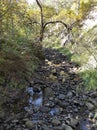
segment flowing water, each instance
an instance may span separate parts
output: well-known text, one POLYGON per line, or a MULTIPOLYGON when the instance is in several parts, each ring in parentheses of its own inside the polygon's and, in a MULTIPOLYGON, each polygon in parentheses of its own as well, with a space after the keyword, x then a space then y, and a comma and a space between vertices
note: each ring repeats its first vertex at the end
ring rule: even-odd
POLYGON ((34 88, 32 87, 28 87, 26 90, 26 91, 29 95, 28 104, 29 105, 25 107, 25 111, 26 111, 34 118, 32 120, 35 124, 38 120, 39 116, 41 116, 38 110, 40 110, 38 109, 42 106, 43 102, 43 94, 42 90, 38 91, 34 91, 34 88))

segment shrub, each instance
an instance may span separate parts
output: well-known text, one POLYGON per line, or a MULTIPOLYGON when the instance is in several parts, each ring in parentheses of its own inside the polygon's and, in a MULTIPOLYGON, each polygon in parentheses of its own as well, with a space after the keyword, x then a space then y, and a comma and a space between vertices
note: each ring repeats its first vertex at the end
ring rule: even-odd
POLYGON ((85 89, 88 90, 94 89, 95 91, 97 88, 97 70, 90 69, 92 70, 86 70, 82 72, 79 72, 80 76, 83 78, 85 89))
POLYGON ((14 41, 9 41, 5 39, 1 39, 0 41, 1 45, 0 52, 0 84, 1 86, 18 87, 22 88, 23 87, 27 86, 27 85, 30 81, 28 80, 30 80, 35 68, 37 67, 38 62, 39 62, 44 59, 44 57, 41 45, 39 44, 33 44, 32 41, 27 40, 29 41, 25 43, 20 43, 18 44, 14 41))
POLYGON ((76 54, 72 55, 71 60, 72 61, 77 63, 82 66, 83 65, 87 63, 88 59, 88 55, 83 53, 83 54, 78 55, 80 54, 76 54))

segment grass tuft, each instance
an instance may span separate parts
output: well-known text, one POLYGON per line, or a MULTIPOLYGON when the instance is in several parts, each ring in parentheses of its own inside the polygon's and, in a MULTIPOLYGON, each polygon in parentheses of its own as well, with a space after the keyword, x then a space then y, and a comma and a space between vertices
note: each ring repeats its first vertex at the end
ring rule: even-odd
POLYGON ((96 90, 97 88, 97 70, 92 69, 90 70, 86 70, 82 72, 79 72, 80 76, 83 78, 84 84, 86 90, 96 90))

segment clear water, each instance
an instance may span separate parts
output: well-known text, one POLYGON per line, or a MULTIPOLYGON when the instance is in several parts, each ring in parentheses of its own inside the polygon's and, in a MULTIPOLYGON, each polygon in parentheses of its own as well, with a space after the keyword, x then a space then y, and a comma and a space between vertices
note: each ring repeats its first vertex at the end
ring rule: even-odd
POLYGON ((59 112, 58 108, 52 108, 50 112, 50 113, 52 116, 58 114, 59 112))
POLYGON ((28 87, 26 90, 26 91, 29 95, 28 104, 29 105, 25 107, 25 109, 26 111, 30 111, 36 108, 36 109, 40 107, 41 105, 42 107, 43 99, 43 92, 42 91, 38 92, 34 92, 33 87, 28 87))

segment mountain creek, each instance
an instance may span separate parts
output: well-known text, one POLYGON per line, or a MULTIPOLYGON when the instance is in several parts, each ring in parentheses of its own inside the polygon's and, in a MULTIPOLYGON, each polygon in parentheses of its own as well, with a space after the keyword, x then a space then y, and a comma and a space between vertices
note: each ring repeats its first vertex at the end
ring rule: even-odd
POLYGON ((97 130, 97 113, 96 115, 97 109, 97 91, 84 91, 83 81, 78 74, 75 73, 75 70, 77 70, 79 66, 76 63, 70 62, 66 55, 64 55, 56 50, 54 49, 49 49, 47 48, 43 51, 45 51, 45 62, 39 65, 33 76, 29 85, 27 88, 22 90, 22 92, 19 91, 14 89, 10 91, 9 89, 9 95, 5 100, 3 97, 4 107, 4 111, 0 111, 0 130, 97 130))

